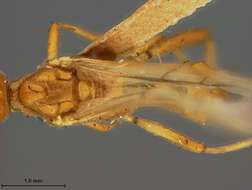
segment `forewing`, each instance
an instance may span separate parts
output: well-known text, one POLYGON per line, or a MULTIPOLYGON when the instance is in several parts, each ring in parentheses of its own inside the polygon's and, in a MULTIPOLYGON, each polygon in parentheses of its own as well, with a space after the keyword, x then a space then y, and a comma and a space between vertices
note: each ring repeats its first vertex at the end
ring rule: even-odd
POLYGON ((226 129, 233 131, 239 131, 243 133, 252 133, 251 119, 252 103, 252 79, 247 78, 224 71, 213 69, 203 63, 191 64, 147 64, 139 62, 129 62, 127 61, 119 63, 114 61, 98 61, 94 59, 83 58, 75 59, 77 70, 85 72, 89 71, 105 78, 106 75, 114 77, 120 77, 125 85, 121 87, 124 93, 122 96, 117 96, 110 99, 103 99, 101 104, 93 104, 96 106, 89 106, 88 109, 82 109, 86 106, 81 106, 78 115, 79 118, 83 117, 93 119, 103 115, 111 115, 116 114, 112 118, 118 118, 124 115, 121 111, 127 108, 129 113, 133 113, 138 108, 142 106, 155 106, 164 107, 177 112, 181 113, 186 116, 197 121, 209 121, 226 127, 226 129), (145 99, 145 102, 140 102, 145 99))
POLYGON ((161 32, 168 27, 175 24, 180 20, 185 17, 190 15, 198 8, 203 6, 212 0, 150 0, 138 9, 129 17, 118 25, 113 28, 106 33, 100 38, 91 44, 80 53, 80 55, 87 56, 93 58, 97 58, 111 60, 115 59, 121 53, 132 48, 138 47, 143 44, 157 34, 161 32))
POLYGON ((164 64, 157 63, 153 64, 147 64, 143 62, 129 61, 124 61, 119 63, 115 61, 108 61, 85 58, 76 58, 78 59, 73 59, 76 64, 76 67, 81 70, 91 70, 95 72, 108 73, 112 76, 117 76, 129 78, 133 78, 140 79, 151 82, 161 82, 169 84, 176 84, 182 86, 194 86, 210 88, 220 88, 228 92, 228 93, 235 94, 246 97, 252 97, 252 79, 237 75, 237 74, 217 69, 214 69, 203 63, 187 64, 178 64, 174 63, 164 64))

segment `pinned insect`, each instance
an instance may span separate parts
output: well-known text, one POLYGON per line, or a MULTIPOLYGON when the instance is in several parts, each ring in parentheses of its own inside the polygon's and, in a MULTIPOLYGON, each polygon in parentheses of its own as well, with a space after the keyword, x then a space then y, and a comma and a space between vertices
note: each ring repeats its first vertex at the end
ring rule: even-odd
POLYGON ((209 121, 213 121, 221 125, 226 125, 243 129, 250 127, 251 119, 249 115, 234 112, 230 113, 230 110, 246 109, 251 107, 252 87, 252 80, 241 77, 218 69, 214 59, 214 44, 208 31, 203 29, 192 30, 167 38, 159 33, 169 26, 175 24, 181 19, 193 13, 197 8, 205 5, 211 0, 169 0, 150 0, 137 10, 133 15, 103 35, 98 35, 65 23, 55 23, 50 27, 48 45, 48 56, 44 65, 35 72, 24 76, 15 81, 8 83, 4 75, 0 73, 0 120, 3 121, 11 111, 19 111, 28 116, 38 116, 53 126, 60 127, 76 125, 84 125, 100 131, 108 131, 117 126, 123 121, 133 122, 148 131, 188 150, 199 153, 222 153, 241 149, 252 145, 252 138, 234 144, 211 148, 176 131, 165 127, 158 123, 138 118, 132 115, 138 108, 146 106, 155 106, 172 110, 200 123, 205 123, 209 121), (70 57, 58 57, 59 32, 60 28, 69 30, 94 42, 77 55, 70 57), (181 48, 193 45, 205 41, 207 54, 205 62, 193 63, 183 55, 181 48), (161 63, 149 64, 144 61, 169 53, 173 52, 181 63, 165 64, 161 63), (231 97, 235 94, 239 96, 238 100, 231 97))

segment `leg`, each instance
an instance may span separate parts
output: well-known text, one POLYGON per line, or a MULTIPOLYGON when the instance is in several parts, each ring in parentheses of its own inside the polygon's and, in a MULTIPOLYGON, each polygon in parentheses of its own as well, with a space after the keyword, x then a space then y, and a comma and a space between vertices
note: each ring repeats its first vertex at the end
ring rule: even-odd
POLYGON ((167 128, 156 122, 146 120, 132 116, 126 116, 125 115, 124 120, 128 121, 140 126, 142 128, 155 135, 162 137, 171 142, 187 150, 198 153, 206 153, 215 154, 229 152, 252 146, 252 139, 249 139, 232 144, 224 146, 214 147, 213 148, 205 146, 205 145, 193 139, 171 129, 167 128))
POLYGON ((169 38, 159 35, 152 39, 144 45, 142 46, 144 47, 137 48, 131 51, 132 56, 136 56, 136 59, 141 60, 146 60, 157 57, 157 56, 161 55, 161 56, 166 54, 170 52, 174 52, 175 50, 187 47, 205 41, 206 43, 206 63, 212 66, 216 66, 215 57, 215 49, 214 44, 212 38, 210 34, 207 30, 203 29, 193 29, 195 30, 190 30, 174 36, 169 38))
POLYGON ((191 64, 191 62, 184 54, 180 49, 175 49, 173 52, 173 53, 177 58, 180 62, 184 64, 184 63, 188 63, 191 64))
POLYGON ((54 24, 51 25, 49 32, 48 42, 47 51, 47 59, 52 59, 57 57, 58 55, 59 38, 59 29, 58 25, 54 23, 54 24))
POLYGON ((78 28, 74 26, 62 23, 53 23, 50 28, 49 33, 48 45, 47 52, 47 58, 50 59, 56 58, 58 55, 59 37, 59 28, 63 28, 81 36, 90 40, 95 40, 101 35, 93 33, 87 31, 83 29, 78 28))
POLYGON ((118 123, 110 124, 105 124, 98 122, 89 122, 91 123, 83 124, 91 128, 99 131, 106 132, 116 127, 117 125, 118 127, 118 123))

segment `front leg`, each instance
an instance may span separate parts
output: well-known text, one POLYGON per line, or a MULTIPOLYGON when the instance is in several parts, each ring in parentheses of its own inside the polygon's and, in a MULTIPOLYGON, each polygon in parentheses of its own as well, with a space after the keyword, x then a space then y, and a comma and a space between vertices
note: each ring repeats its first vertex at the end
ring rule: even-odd
POLYGON ((57 57, 58 57, 59 37, 59 29, 62 28, 70 31, 87 39, 91 40, 95 40, 100 37, 100 35, 95 33, 90 32, 84 29, 79 28, 74 26, 62 23, 53 23, 50 28, 49 30, 49 34, 47 52, 47 59, 53 59, 57 57))
POLYGON ((47 47, 47 58, 48 60, 53 59, 57 57, 58 57, 59 41, 59 28, 58 24, 54 23, 55 24, 52 24, 49 30, 48 44, 47 47))

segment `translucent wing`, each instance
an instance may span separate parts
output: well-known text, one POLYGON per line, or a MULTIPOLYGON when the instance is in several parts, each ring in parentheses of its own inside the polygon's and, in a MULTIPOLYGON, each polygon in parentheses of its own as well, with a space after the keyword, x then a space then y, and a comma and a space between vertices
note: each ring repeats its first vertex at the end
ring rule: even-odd
POLYGON ((246 132, 252 133, 252 118, 250 117, 252 102, 252 79, 245 78, 231 73, 213 69, 202 63, 190 64, 148 64, 137 62, 124 62, 118 65, 118 62, 108 61, 98 61, 93 59, 83 58, 78 59, 74 59, 76 69, 81 72, 92 72, 105 79, 109 77, 120 78, 121 82, 119 86, 111 86, 111 88, 116 88, 122 92, 119 97, 118 95, 105 99, 99 100, 100 103, 95 102, 91 102, 87 108, 84 104, 77 113, 76 116, 80 118, 84 116, 90 119, 96 119, 100 116, 104 116, 108 118, 116 119, 125 114, 132 114, 137 108, 145 106, 156 106, 170 109, 192 119, 202 123, 210 121, 217 124, 225 126, 229 129, 234 129, 243 133, 246 132))
POLYGON ((142 62, 132 61, 127 61, 119 63, 114 61, 103 61, 94 59, 84 58, 73 59, 77 64, 77 68, 87 70, 92 70, 96 72, 107 73, 113 76, 117 76, 137 79, 152 82, 163 82, 167 84, 174 84, 182 86, 200 87, 213 88, 220 88, 232 94, 235 94, 246 97, 252 97, 252 80, 248 78, 243 77, 233 73, 211 68, 207 65, 203 63, 187 64, 179 64, 173 63, 165 64, 157 63, 151 64, 147 64, 142 62))
POLYGON ((175 24, 184 17, 191 15, 196 9, 203 6, 212 0, 150 0, 142 6, 133 14, 128 18, 110 30, 97 40, 84 49, 79 55, 84 55, 87 57, 104 59, 111 60, 115 58, 121 53, 132 48, 138 47, 148 40, 168 27, 175 24))

